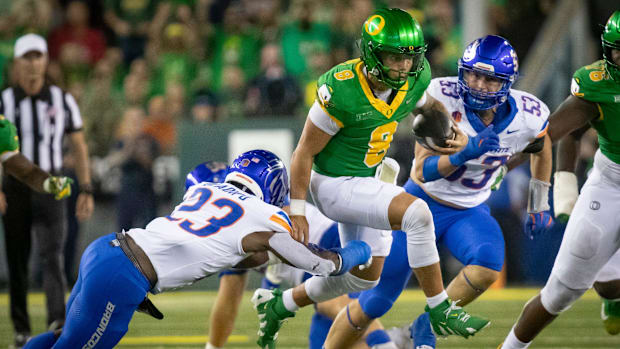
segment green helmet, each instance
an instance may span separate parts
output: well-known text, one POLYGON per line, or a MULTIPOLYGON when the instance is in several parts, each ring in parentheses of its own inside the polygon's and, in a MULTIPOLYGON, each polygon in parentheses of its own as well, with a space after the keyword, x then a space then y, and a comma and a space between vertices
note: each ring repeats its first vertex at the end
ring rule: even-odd
POLYGON ((408 55, 414 59, 412 69, 407 73, 408 77, 415 77, 422 71, 424 64, 424 54, 426 50, 426 46, 420 25, 405 11, 395 8, 390 9, 382 8, 374 12, 365 22, 362 27, 362 37, 360 45, 361 57, 368 72, 376 77, 380 81, 395 89, 401 88, 405 83, 407 79, 391 79, 388 75, 390 69, 384 65, 379 57, 379 52, 387 52, 408 55))
POLYGON ((602 35, 601 36, 603 51, 603 55, 607 72, 613 80, 620 83, 620 66, 613 60, 612 53, 612 49, 620 50, 620 11, 615 11, 607 22, 602 35))

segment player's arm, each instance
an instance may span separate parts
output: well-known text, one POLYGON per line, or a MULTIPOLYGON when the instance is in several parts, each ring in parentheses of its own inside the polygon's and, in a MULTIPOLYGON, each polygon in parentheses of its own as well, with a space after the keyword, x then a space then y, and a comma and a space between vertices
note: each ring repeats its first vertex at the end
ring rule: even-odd
MULTIPOLYGON (((418 103, 414 112, 414 114, 422 113, 423 114, 429 114, 433 111, 448 115, 448 112, 444 105, 438 100, 425 92, 423 96, 418 103)), ((453 130, 456 134, 455 140, 446 140, 446 143, 450 146, 445 148, 437 147, 440 154, 453 154, 462 150, 468 144, 468 137, 455 125, 452 126, 453 130)))
POLYGON ((315 101, 306 120, 300 139, 295 150, 292 155, 291 161, 290 192, 291 201, 290 210, 290 217, 293 224, 293 230, 292 235, 295 240, 307 243, 309 239, 308 223, 305 217, 305 205, 313 161, 315 156, 322 150, 323 150, 332 137, 337 131, 331 134, 318 127, 313 120, 323 120, 318 123, 326 125, 332 124, 332 129, 337 128, 333 126, 333 121, 319 103, 315 101))
MULTIPOLYGON (((427 149, 416 143, 415 150, 415 167, 412 171, 411 176, 414 180, 420 183, 428 182, 447 177, 468 161, 479 157, 489 151, 499 148, 499 138, 493 131, 493 126, 491 125, 474 137, 468 138, 465 136, 468 141, 466 146, 460 151, 450 155, 443 154, 427 149)), ((463 132, 457 129, 456 132, 463 132)))
POLYGON ((576 174, 574 174, 581 136, 586 132, 589 127, 588 123, 599 116, 597 104, 572 95, 571 94, 550 117, 549 135, 553 141, 559 141, 556 158, 556 171, 554 175, 554 210, 556 217, 562 221, 567 220, 576 202, 578 195, 578 186, 576 174))
POLYGON ((70 196, 71 192, 71 187, 72 179, 65 177, 56 177, 51 175, 34 164, 22 154, 18 152, 6 160, 2 164, 6 173, 10 174, 36 191, 42 193, 48 193, 56 195, 56 199, 59 200, 70 196))

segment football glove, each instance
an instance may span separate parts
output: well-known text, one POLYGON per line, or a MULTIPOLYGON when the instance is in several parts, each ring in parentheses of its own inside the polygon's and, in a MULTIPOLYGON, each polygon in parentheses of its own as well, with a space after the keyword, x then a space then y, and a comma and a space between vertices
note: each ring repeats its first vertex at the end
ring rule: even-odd
POLYGON ((449 157, 452 165, 456 166, 460 166, 469 160, 477 158, 490 151, 497 150, 499 147, 499 137, 493 130, 493 125, 491 125, 473 137, 469 138, 468 143, 463 150, 449 157))
POLYGON ((44 192, 55 195, 55 200, 61 200, 70 196, 71 194, 71 185, 74 180, 68 177, 60 176, 50 176, 44 181, 43 186, 44 192))
POLYGON ((527 220, 525 224, 524 231, 527 237, 532 240, 546 231, 552 228, 554 224, 553 218, 549 211, 544 211, 536 213, 529 213, 527 220))
POLYGON ((502 182, 508 170, 507 165, 503 165, 499 167, 499 173, 496 177, 494 182, 491 186, 490 188, 492 191, 496 191, 500 189, 501 185, 502 182))

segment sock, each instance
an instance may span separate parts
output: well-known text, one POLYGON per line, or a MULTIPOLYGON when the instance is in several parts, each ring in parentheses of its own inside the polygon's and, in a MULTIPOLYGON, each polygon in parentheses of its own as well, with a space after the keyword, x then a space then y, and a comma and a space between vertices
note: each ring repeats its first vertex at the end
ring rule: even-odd
POLYGON ((207 343, 205 348, 208 349, 222 349, 222 347, 217 347, 211 344, 212 343, 207 343))
POLYGON ((366 341, 367 345, 371 348, 376 348, 387 349, 395 347, 388 334, 383 329, 379 329, 372 332, 366 337, 366 341))
POLYGON ((516 336, 514 332, 514 327, 513 327, 503 343, 502 349, 523 349, 528 348, 531 343, 525 343, 519 340, 516 336))
POLYGON ((36 336, 31 338, 23 348, 50 348, 56 343, 57 339, 53 331, 48 331, 50 332, 45 332, 36 336))
POLYGON ((448 298, 447 292, 444 289, 442 292, 436 295, 431 297, 427 297, 427 303, 431 309, 432 308, 433 308, 440 304, 448 298))
POLYGON ((294 289, 290 288, 283 292, 283 298, 282 296, 283 304, 285 309, 291 312, 296 312, 299 308, 299 307, 295 302, 293 298, 293 290, 294 289))

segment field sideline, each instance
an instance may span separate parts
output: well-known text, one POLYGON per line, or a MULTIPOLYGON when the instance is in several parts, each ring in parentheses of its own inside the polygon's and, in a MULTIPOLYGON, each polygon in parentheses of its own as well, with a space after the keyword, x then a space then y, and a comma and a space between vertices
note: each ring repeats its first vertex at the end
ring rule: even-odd
MULTIPOLYGON (((147 348, 203 348, 207 337, 208 317, 216 292, 198 292, 190 291, 168 293, 152 297, 153 301, 165 315, 165 319, 160 321, 148 317, 142 314, 135 314, 128 333, 118 347, 130 349, 147 348)), ((600 318, 600 301, 594 292, 589 291, 574 307, 564 314, 545 331, 531 348, 584 348, 595 349, 620 348, 620 336, 609 336, 604 332, 600 318)), ((493 324, 481 334, 468 340, 453 338, 438 341, 438 348, 496 348, 507 333, 520 312, 524 303, 539 290, 510 288, 502 290, 490 290, 468 308, 472 312, 489 317, 493 324)), ((251 292, 246 292, 235 331, 227 348, 255 348, 257 321, 255 313, 250 302, 251 292)), ((309 320, 313 310, 310 306, 301 311, 285 325, 280 333, 278 348, 287 349, 307 348, 307 337, 309 320)), ((411 321, 423 307, 424 301, 421 291, 416 290, 407 290, 401 296, 394 307, 382 320, 386 327, 401 325, 411 321)), ((3 292, 0 296, 0 349, 6 348, 11 342, 13 336, 8 314, 8 296, 3 292)), ((35 334, 44 330, 44 300, 42 294, 36 293, 29 297, 30 313, 35 334)))

